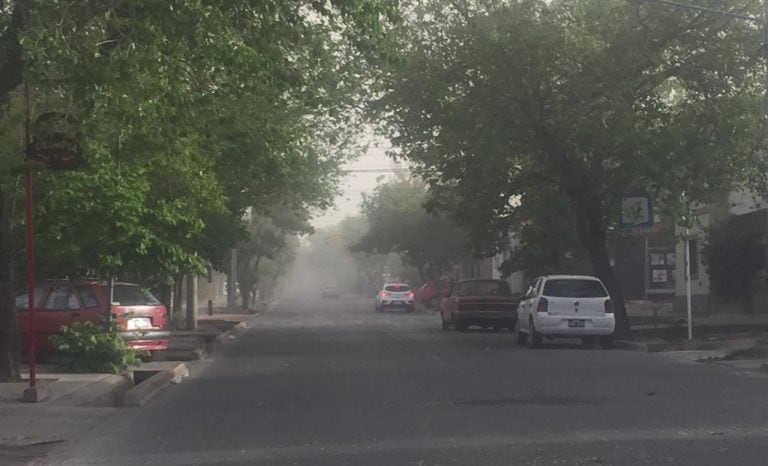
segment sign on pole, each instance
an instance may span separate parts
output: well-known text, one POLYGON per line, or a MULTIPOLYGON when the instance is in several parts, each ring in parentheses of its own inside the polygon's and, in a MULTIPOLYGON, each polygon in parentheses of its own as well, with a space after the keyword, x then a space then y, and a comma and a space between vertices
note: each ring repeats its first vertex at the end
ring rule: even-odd
POLYGON ((59 112, 46 112, 37 117, 31 130, 31 140, 28 144, 26 152, 27 159, 41 163, 50 169, 73 169, 79 167, 84 161, 78 135, 76 119, 71 115, 59 112))
POLYGON ((621 212, 619 223, 619 227, 626 228, 634 228, 649 227, 654 225, 654 220, 653 205, 651 198, 648 194, 634 194, 626 196, 622 199, 621 212))

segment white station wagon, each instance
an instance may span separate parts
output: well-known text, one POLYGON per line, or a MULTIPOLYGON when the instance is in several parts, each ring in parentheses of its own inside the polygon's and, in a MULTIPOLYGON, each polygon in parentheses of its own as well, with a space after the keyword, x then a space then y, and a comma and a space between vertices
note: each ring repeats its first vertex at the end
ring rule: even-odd
POLYGON ((597 277, 577 275, 553 275, 539 277, 531 284, 519 305, 516 329, 516 338, 519 345, 528 342, 530 347, 535 348, 540 346, 544 337, 550 338, 561 337, 581 337, 584 346, 592 346, 597 337, 604 349, 612 348, 615 323, 612 301, 602 282, 597 277))

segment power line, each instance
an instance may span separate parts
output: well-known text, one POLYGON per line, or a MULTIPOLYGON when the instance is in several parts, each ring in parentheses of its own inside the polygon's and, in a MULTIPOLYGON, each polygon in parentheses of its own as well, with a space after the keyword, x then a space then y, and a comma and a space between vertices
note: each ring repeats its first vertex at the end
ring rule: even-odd
POLYGON ((401 172, 407 172, 411 170, 408 168, 369 168, 367 169, 350 169, 340 170, 344 173, 380 173, 401 172))
POLYGON ((718 14, 756 22, 761 21, 761 18, 749 15, 746 15, 729 11, 716 9, 698 5, 670 0, 645 0, 652 2, 665 4, 678 7, 718 14))

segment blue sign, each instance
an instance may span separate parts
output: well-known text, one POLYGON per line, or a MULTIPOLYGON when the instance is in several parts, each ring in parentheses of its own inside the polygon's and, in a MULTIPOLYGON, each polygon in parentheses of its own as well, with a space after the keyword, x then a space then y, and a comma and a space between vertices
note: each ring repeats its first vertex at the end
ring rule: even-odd
POLYGON ((648 194, 634 194, 623 197, 622 201, 619 226, 623 228, 644 227, 648 227, 654 225, 654 219, 653 206, 651 198, 648 194))

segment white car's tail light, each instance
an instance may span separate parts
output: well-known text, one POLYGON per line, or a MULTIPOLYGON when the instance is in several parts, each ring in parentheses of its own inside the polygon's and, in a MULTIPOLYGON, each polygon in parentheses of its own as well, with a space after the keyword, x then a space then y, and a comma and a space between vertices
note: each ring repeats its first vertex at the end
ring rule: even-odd
POLYGON ((537 307, 537 312, 543 313, 544 312, 548 312, 548 301, 546 298, 542 297, 539 301, 537 307))
POLYGON ((614 307, 612 301, 609 299, 608 298, 605 302, 605 313, 613 313, 614 311, 614 307))

